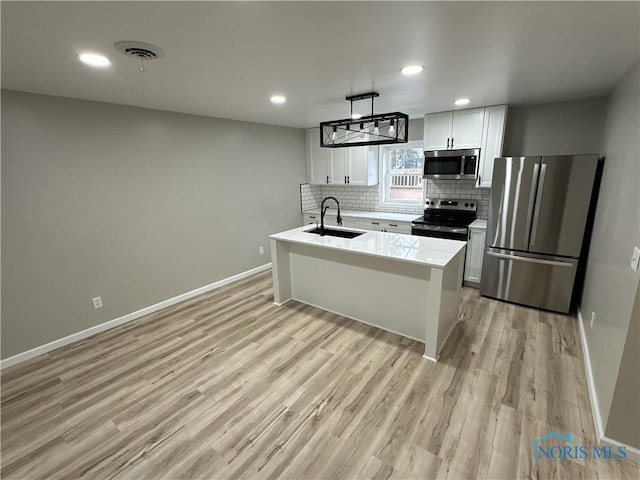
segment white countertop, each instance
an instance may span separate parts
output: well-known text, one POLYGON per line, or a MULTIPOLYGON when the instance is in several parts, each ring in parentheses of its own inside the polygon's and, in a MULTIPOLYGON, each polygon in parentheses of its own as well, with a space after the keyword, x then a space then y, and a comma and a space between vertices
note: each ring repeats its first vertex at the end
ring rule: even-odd
POLYGON ((384 232, 368 231, 352 228, 329 227, 335 229, 366 232, 362 235, 352 239, 328 236, 324 236, 305 232, 315 227, 307 225, 272 235, 269 238, 281 241, 315 246, 323 248, 353 252, 353 253, 385 258, 439 268, 443 268, 465 247, 466 242, 461 241, 384 232))
POLYGON ((485 219, 477 219, 469 225, 469 228, 484 229, 488 228, 487 227, 487 220, 485 219))
MULTIPOLYGON (((350 210, 345 210, 341 209, 341 216, 357 218, 382 220, 399 221, 410 222, 420 217, 422 213, 412 214, 407 214, 393 213, 374 211, 350 210)), ((320 209, 311 209, 309 210, 302 211, 303 214, 321 214, 320 209)), ((328 215, 337 216, 337 209, 333 208, 329 208, 326 214, 328 215)))

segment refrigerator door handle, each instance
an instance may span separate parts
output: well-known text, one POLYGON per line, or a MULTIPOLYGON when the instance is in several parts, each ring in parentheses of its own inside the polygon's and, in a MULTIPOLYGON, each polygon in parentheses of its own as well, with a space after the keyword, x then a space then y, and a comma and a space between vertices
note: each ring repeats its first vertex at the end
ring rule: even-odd
POLYGON ((575 263, 567 262, 557 261, 526 257, 516 255, 512 255, 499 253, 488 251, 486 255, 499 258, 517 261, 521 261, 533 263, 564 267, 573 267, 575 263))
POLYGON ((533 223, 531 235, 530 246, 534 246, 537 233, 538 226, 541 207, 541 203, 544 187, 546 170, 548 165, 542 164, 538 186, 535 205, 535 210, 533 218, 533 223))
POLYGON ((538 177, 540 166, 537 162, 534 166, 529 200, 527 212, 527 222, 524 241, 527 246, 529 243, 531 231, 531 220, 533 213, 536 195, 536 182, 538 181, 538 177))

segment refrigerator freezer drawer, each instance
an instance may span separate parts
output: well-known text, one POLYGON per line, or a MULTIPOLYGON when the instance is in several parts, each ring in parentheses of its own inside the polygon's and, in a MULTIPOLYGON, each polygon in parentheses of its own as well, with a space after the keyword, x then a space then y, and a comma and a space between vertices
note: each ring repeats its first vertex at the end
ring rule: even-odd
POLYGON ((531 254, 493 248, 485 248, 480 293, 482 295, 525 305, 565 313, 569 312, 570 307, 578 260, 558 257, 531 254))

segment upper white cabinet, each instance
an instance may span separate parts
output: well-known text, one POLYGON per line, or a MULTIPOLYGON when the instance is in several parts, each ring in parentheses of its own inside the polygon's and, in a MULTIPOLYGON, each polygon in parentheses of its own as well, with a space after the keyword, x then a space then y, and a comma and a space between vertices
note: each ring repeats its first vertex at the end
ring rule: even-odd
POLYGON ((504 137, 507 114, 507 105, 499 105, 485 108, 484 125, 478 170, 477 187, 482 188, 491 188, 494 159, 502 156, 502 152, 504 137))
POLYGON ((476 148, 480 148, 483 135, 483 128, 485 108, 476 108, 478 109, 459 110, 425 115, 424 130, 423 138, 425 150, 463 149, 476 148))
POLYGON ((348 159, 347 185, 362 185, 369 186, 378 184, 378 146, 359 146, 332 150, 346 150, 348 159))
POLYGON ((309 184, 357 185, 376 185, 378 181, 378 146, 363 146, 339 148, 320 148, 320 141, 319 128, 312 128, 307 130, 307 147, 309 184))
POLYGON ((325 184, 329 183, 329 160, 328 149, 320 147, 320 139, 319 128, 311 128, 307 130, 307 152, 308 174, 310 184, 325 184))

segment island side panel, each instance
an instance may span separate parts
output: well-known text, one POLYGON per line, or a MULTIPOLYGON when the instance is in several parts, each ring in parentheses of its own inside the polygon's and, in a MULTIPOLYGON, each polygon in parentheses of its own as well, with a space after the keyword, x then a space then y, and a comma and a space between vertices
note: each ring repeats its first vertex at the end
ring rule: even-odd
POLYGON ((446 341, 458 320, 458 316, 461 294, 461 287, 463 280, 463 275, 465 254, 466 246, 444 267, 442 278, 439 322, 437 340, 437 348, 438 356, 446 341))
POLYGON ((299 244, 289 244, 291 267, 292 298, 299 301, 312 305, 424 342, 426 338, 426 328, 427 318, 431 313, 423 299, 427 296, 430 280, 431 268, 427 266, 390 259, 381 258, 350 252, 334 250, 299 244))
POLYGON ((274 299, 274 304, 281 305, 292 299, 291 275, 290 260, 289 243, 272 239, 270 241, 271 249, 273 285, 274 299))

